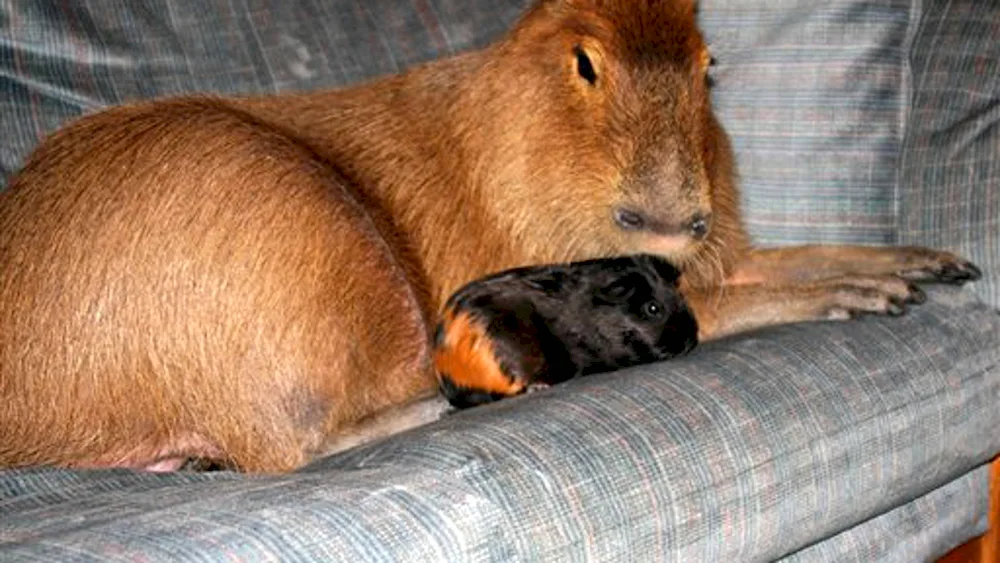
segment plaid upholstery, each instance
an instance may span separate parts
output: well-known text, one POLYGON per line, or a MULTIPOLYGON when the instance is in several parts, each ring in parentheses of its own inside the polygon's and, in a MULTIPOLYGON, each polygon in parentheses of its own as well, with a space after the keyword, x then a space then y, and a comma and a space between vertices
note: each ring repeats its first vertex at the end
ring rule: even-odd
POLYGON ((640 561, 655 555, 667 561, 768 561, 792 554, 799 561, 842 561, 845 552, 920 560, 938 554, 982 530, 986 491, 982 471, 961 477, 1000 449, 1000 410, 1000 315, 981 307, 967 291, 935 291, 932 302, 902 318, 866 318, 851 325, 824 323, 782 328, 704 346, 688 358, 575 381, 544 392, 457 414, 439 423, 322 460, 292 476, 251 478, 227 474, 157 476, 118 471, 79 472, 38 470, 6 473, 0 480, 0 560, 219 560, 229 558, 290 561, 563 560, 640 561), (830 548, 809 544, 833 535, 830 548))
POLYGON ((482 43, 504 30, 521 12, 526 0, 469 1, 465 0, 294 0, 251 0, 244 2, 206 2, 202 0, 171 0, 152 2, 125 0, 0 0, 0 187, 44 134, 83 112, 117 102, 196 91, 224 93, 262 92, 339 86, 396 71, 482 43))
POLYGON ((904 243, 919 243, 957 250, 977 262, 987 275, 975 288, 982 299, 1000 308, 1000 24, 1000 2, 958 2, 930 2, 914 41, 910 58, 912 98, 898 186, 898 216, 899 240, 904 243))
POLYGON ((748 227, 759 243, 818 242, 889 244, 895 240, 895 174, 904 125, 902 117, 904 44, 910 25, 910 0, 869 1, 865 0, 807 1, 793 0, 701 1, 703 27, 717 61, 715 99, 717 109, 737 152, 748 227))
POLYGON ((989 479, 989 466, 984 466, 909 503, 801 550, 781 560, 782 562, 843 561, 898 563, 911 563, 915 561, 928 561, 947 552, 941 547, 956 545, 956 539, 978 535, 987 529, 986 512, 968 510, 968 504, 983 506, 988 505, 989 479), (978 530, 975 534, 968 534, 969 529, 978 530))
POLYGON ((980 298, 1000 308, 1000 111, 1000 28, 1000 3, 972 1, 848 0, 827 1, 773 0, 701 0, 703 27, 719 62, 716 75, 715 105, 736 149, 748 229, 759 244, 807 243, 918 244, 954 251, 973 259, 984 271, 987 279, 975 287, 980 298))
MULTIPOLYGON (((119 472, 28 471, 0 473, 0 559, 46 560, 342 560, 347 561, 581 559, 638 560, 654 552, 674 561, 812 561, 929 559, 984 529, 985 472, 974 468, 999 449, 995 403, 1000 396, 998 317, 972 302, 970 292, 942 292, 908 318, 778 329, 705 347, 685 360, 592 379, 462 415, 405 436, 324 461, 294 477, 250 478, 228 474, 159 476, 119 472)), ((1000 305, 997 73, 997 2, 833 0, 701 0, 702 22, 717 58, 715 101, 736 148, 749 227, 761 244, 805 242, 918 243, 961 251, 985 267, 988 279, 972 289, 994 306, 1000 305)), ((333 86, 364 80, 488 41, 513 21, 527 0, 250 0, 235 3, 192 0, 0 0, 0 187, 42 136, 72 117, 110 103, 189 91, 264 92, 333 86)))

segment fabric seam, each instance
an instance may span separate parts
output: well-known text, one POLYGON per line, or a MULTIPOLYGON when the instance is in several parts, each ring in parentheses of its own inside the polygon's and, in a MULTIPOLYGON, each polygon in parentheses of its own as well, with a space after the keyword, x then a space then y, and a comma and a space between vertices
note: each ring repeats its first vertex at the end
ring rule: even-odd
POLYGON ((923 9, 922 0, 911 0, 909 10, 909 18, 906 34, 901 49, 901 71, 899 95, 900 99, 898 121, 898 126, 900 131, 894 183, 893 184, 893 218, 894 222, 893 243, 897 245, 901 243, 903 226, 901 198, 903 197, 901 182, 904 173, 911 131, 909 126, 914 99, 912 56, 912 50, 923 19, 923 9))

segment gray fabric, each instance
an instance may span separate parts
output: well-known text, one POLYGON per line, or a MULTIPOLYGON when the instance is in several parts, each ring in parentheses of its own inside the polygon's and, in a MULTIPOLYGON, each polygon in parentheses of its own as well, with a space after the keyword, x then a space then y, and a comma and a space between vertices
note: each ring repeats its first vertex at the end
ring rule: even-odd
POLYGON ((981 299, 1000 308, 1000 135, 1000 29, 1000 2, 929 0, 925 1, 813 0, 702 0, 703 28, 717 57, 715 102, 736 150, 748 228, 760 244, 807 243, 918 244, 957 252, 974 260, 984 271, 987 279, 975 288, 981 299))
POLYGON ((904 127, 905 86, 903 78, 907 36, 920 14, 911 14, 911 0, 872 1, 868 0, 704 0, 700 3, 704 30, 717 60, 715 98, 717 109, 736 150, 748 228, 760 244, 801 242, 889 244, 895 242, 895 177, 904 127))
MULTIPOLYGON (((969 293, 943 293, 905 319, 866 319, 855 324, 788 327, 705 347, 687 360, 589 380, 461 416, 415 433, 326 461, 297 476, 253 479, 229 474, 159 476, 117 472, 28 471, 0 473, 0 560, 218 560, 228 556, 256 560, 526 560, 539 556, 641 561, 654 552, 675 561, 761 561, 786 556, 798 561, 884 560, 908 561, 932 558, 983 529, 986 503, 982 469, 959 478, 997 451, 998 317, 973 303, 969 293)), ((749 228, 758 242, 916 243, 960 251, 984 266, 988 278, 972 289, 994 306, 1000 305, 1000 177, 998 157, 998 3, 967 0, 701 0, 701 19, 717 58, 715 101, 737 151, 749 228)), ((526 0, 252 0, 245 2, 90 0, 0 0, 0 186, 42 136, 73 116, 111 103, 189 91, 265 92, 333 86, 364 80, 488 41, 513 21, 526 0)))
POLYGON ((402 70, 415 64, 481 44, 504 30, 519 14, 526 0, 498 0, 471 2, 464 0, 256 0, 241 2, 94 0, 0 0, 0 188, 40 138, 71 118, 109 104, 194 91, 225 93, 264 92, 339 86, 402 70))
MULTIPOLYGON (((118 560, 175 558, 210 560, 252 553, 255 559, 373 561, 436 559, 438 553, 449 560, 646 560, 654 553, 669 561, 770 561, 806 548, 820 539, 851 529, 851 541, 877 545, 895 532, 915 539, 909 555, 920 558, 942 552, 977 532, 985 507, 982 489, 961 480, 914 507, 888 512, 976 468, 999 450, 1000 316, 977 303, 968 291, 941 290, 925 305, 900 318, 871 317, 853 322, 789 326, 703 346, 688 358, 575 381, 543 392, 450 416, 439 423, 315 463, 295 476, 248 479, 227 474, 199 476, 138 476, 125 472, 11 472, 0 478, 0 559, 118 560), (948 516, 927 519, 917 531, 912 521, 930 507, 942 507, 948 516)), ((816 548, 799 554, 805 560, 826 560, 831 552, 816 548)))
POLYGON ((320 474, 273 478, 250 478, 228 473, 155 475, 123 471, 70 472, 39 469, 0 475, 0 561, 211 561, 236 559, 258 561, 412 561, 509 560, 509 546, 504 543, 499 511, 455 478, 429 470, 416 470, 402 466, 374 470, 330 471, 320 474))
POLYGON ((803 563, 815 561, 841 562, 846 561, 894 563, 909 563, 935 560, 944 555, 955 546, 984 533, 989 525, 986 510, 970 511, 969 506, 988 506, 990 466, 986 464, 954 481, 904 505, 781 559, 782 563, 803 563))
POLYGON ((1000 25, 1000 2, 965 0, 948 2, 925 2, 925 13, 912 44, 910 84, 913 91, 898 187, 899 240, 904 243, 918 243, 954 249, 971 258, 984 270, 985 279, 975 287, 978 295, 995 307, 1000 307, 1000 25))

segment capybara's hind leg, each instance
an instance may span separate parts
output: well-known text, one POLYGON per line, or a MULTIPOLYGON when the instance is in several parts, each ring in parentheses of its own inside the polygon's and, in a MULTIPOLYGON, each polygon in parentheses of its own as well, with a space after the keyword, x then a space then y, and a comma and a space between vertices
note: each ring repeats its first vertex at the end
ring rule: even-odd
POLYGON ((6 435, 0 446, 0 465, 117 463, 116 454, 144 444, 152 457, 129 459, 129 463, 174 465, 173 439, 194 435, 220 449, 220 459, 246 471, 282 471, 300 466, 340 427, 435 388, 422 309, 398 259, 340 177, 293 140, 217 101, 189 100, 119 108, 77 122, 45 144, 11 186, 0 209, 0 264, 29 263, 0 269, 0 366, 0 425, 6 435), (99 151, 80 151, 78 146, 101 147, 99 151))
POLYGON ((317 456, 330 455, 437 421, 448 414, 452 407, 446 398, 437 393, 418 399, 410 403, 389 408, 368 418, 362 420, 352 426, 342 428, 340 432, 331 435, 318 452, 317 456))

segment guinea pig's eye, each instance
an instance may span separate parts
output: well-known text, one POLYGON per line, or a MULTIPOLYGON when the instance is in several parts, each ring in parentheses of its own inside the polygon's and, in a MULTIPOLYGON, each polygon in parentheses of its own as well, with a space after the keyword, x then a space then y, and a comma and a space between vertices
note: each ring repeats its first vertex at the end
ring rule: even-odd
POLYGON ((576 66, 578 74, 591 85, 595 85, 597 80, 597 73, 590 58, 581 46, 576 46, 573 51, 576 58, 576 66))
POLYGON ((643 305, 642 312, 644 315, 650 318, 655 318, 659 317, 663 314, 664 310, 663 306, 655 300, 647 302, 643 305))

